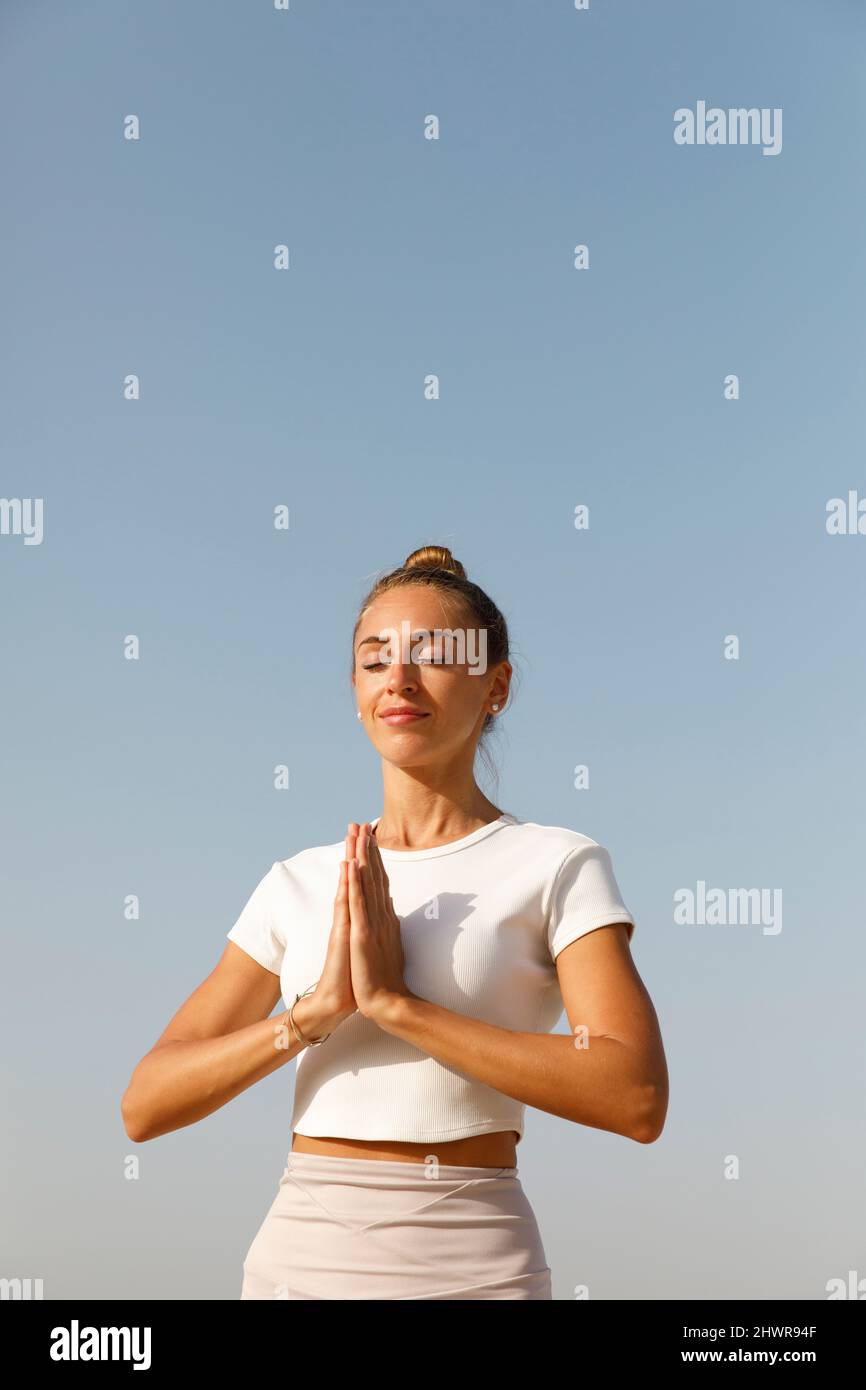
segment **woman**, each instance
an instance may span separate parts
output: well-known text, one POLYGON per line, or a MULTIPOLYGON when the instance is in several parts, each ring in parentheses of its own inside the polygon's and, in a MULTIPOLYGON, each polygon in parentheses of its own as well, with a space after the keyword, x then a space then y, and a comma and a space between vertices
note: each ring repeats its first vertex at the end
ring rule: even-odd
POLYGON ((350 822, 345 841, 304 850, 271 866, 235 921, 219 965, 188 999, 135 1071, 121 1105, 127 1134, 138 1143, 199 1120, 296 1056, 292 1145, 276 1196, 245 1258, 241 1299, 551 1300, 550 1272, 537 1223, 518 1176, 516 1147, 523 1134, 525 1105, 648 1144, 660 1135, 667 1109, 668 1077, 655 1010, 630 957, 634 920, 621 898, 607 849, 575 830, 520 820, 491 803, 474 780, 478 743, 506 704, 512 671, 506 620, 445 548, 424 546, 373 586, 355 623, 351 678, 364 727, 382 759, 383 813, 371 822, 350 822), (550 1033, 565 1006, 574 1037, 550 1033), (279 997, 293 1004, 278 1020, 269 1016, 279 997))

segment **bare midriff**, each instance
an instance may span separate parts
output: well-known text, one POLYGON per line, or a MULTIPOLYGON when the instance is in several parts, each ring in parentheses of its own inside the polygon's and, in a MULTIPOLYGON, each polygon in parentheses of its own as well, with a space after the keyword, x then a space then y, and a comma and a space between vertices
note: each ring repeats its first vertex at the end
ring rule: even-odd
POLYGON ((517 1131, 509 1130, 481 1134, 443 1143, 433 1140, 420 1143, 383 1140, 362 1140, 333 1137, 314 1137, 293 1132, 292 1151, 314 1154, 412 1162, 422 1162, 433 1154, 441 1164, 498 1168, 517 1167, 516 1149, 519 1138, 517 1131))

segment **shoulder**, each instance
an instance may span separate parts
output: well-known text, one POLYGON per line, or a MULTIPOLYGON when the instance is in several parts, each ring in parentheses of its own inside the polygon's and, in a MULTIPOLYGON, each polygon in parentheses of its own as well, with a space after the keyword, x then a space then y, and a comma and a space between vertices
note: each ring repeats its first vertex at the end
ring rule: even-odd
POLYGON ((554 871, 562 864, 567 857, 576 851, 603 847, 595 839, 581 832, 565 826, 544 824, 518 819, 509 829, 515 837, 515 841, 552 864, 554 871))
POLYGON ((538 853, 525 856, 544 866, 542 908, 550 953, 553 961, 566 945, 599 927, 619 923, 627 924, 629 942, 634 930, 635 919, 623 899, 608 849, 596 839, 568 827, 527 823, 526 848, 533 844, 540 846, 538 853))
POLYGON ((554 896, 577 889, 582 893, 607 891, 609 887, 617 893, 612 857, 605 845, 585 833, 566 826, 517 821, 510 829, 515 838, 512 843, 514 855, 522 868, 541 883, 544 911, 548 909, 554 896))
POLYGON ((344 841, 330 845, 315 846, 301 850, 283 859, 275 860, 263 875, 246 910, 270 914, 273 920, 280 922, 288 920, 299 910, 321 905, 325 898, 335 898, 338 884, 338 865, 344 853, 344 841))
POLYGON ((276 882, 286 883, 292 881, 301 882, 316 878, 323 873, 331 875, 345 854, 345 841, 341 840, 332 844, 312 846, 301 850, 286 858, 275 861, 270 872, 276 882))

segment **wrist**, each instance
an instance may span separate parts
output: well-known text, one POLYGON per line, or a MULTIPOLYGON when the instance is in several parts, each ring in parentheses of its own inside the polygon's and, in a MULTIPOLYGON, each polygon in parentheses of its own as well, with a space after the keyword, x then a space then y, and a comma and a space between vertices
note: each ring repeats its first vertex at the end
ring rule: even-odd
MULTIPOLYGON (((314 994, 302 996, 293 1007, 292 1014, 296 1027, 307 1044, 323 1037, 333 1031, 342 1020, 334 1016, 314 994)), ((289 1022, 290 1031, 294 1034, 289 1022)))
POLYGON ((414 1004, 421 998, 408 990, 405 992, 389 994, 379 1001, 372 1016, 377 1025, 386 1030, 399 1028, 401 1024, 408 1016, 414 1004))

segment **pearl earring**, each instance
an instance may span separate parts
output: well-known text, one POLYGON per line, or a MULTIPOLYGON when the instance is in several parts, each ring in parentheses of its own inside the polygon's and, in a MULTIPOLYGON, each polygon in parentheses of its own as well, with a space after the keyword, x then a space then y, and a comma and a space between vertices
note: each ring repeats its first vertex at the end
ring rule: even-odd
POLYGON ((357 719, 361 720, 362 719, 362 715, 361 710, 357 711, 357 719))
POLYGON ((492 710, 494 711, 498 711, 500 707, 498 703, 494 703, 492 706, 492 710))

